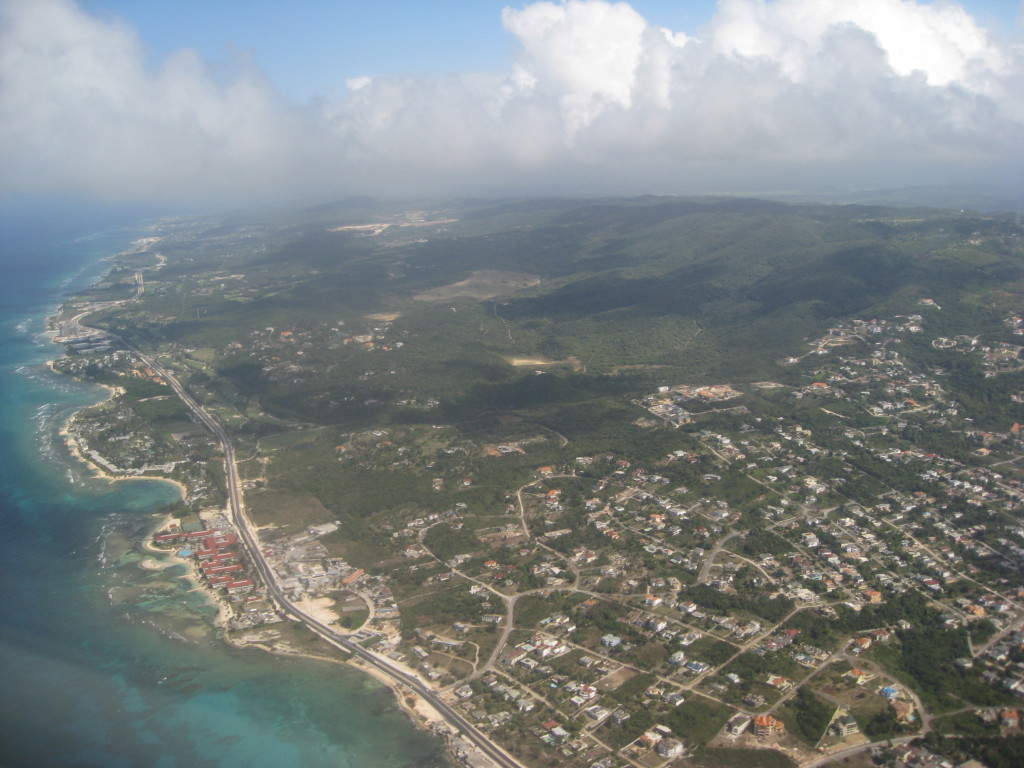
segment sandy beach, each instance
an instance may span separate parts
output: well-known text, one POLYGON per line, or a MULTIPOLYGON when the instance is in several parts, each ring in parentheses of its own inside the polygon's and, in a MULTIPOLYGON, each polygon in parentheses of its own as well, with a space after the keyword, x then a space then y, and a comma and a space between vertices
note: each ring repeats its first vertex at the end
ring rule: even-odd
POLYGON ((141 569, 149 571, 157 571, 172 567, 175 563, 161 562, 157 561, 151 558, 146 558, 138 563, 141 569))
POLYGON ((419 696, 407 688, 373 667, 355 660, 347 662, 352 666, 369 675, 392 690, 400 706, 418 727, 428 730, 434 730, 439 726, 445 724, 444 718, 431 706, 419 696))
MULTIPOLYGON (((210 603, 216 607, 217 615, 211 623, 221 631, 224 642, 237 647, 251 647, 286 656, 296 656, 349 665, 369 675, 392 691, 399 705, 416 727, 432 731, 445 730, 447 726, 442 716, 417 694, 376 669, 353 659, 346 660, 305 652, 285 646, 279 647, 261 640, 246 642, 233 638, 230 626, 234 613, 228 599, 220 595, 204 582, 199 565, 194 561, 175 558, 171 551, 154 546, 151 534, 143 541, 143 548, 155 556, 145 558, 138 563, 139 568, 146 571, 158 571, 179 564, 188 564, 188 571, 184 576, 193 586, 190 591, 203 591, 210 603)), ((188 500, 188 488, 178 481, 161 475, 122 475, 111 472, 84 453, 74 432, 75 419, 90 405, 72 414, 58 429, 58 434, 69 455, 88 470, 90 478, 113 482, 128 480, 153 480, 170 483, 177 488, 182 500, 188 500)), ((298 609, 322 623, 336 627, 341 615, 334 609, 335 601, 329 597, 305 597, 294 604, 298 609)), ((177 520, 169 515, 156 522, 153 533, 166 529, 177 520)), ((120 395, 119 388, 98 384, 106 389, 107 397, 92 405, 98 405, 120 395)), ((64 375, 50 360, 46 364, 52 372, 64 375)))
MULTIPOLYGON (((70 455, 76 460, 88 468, 92 479, 99 479, 113 482, 135 480, 157 481, 171 484, 177 488, 182 501, 188 500, 188 490, 186 486, 177 480, 161 475, 120 475, 112 474, 82 453, 77 441, 74 437, 71 429, 78 414, 77 412, 69 417, 59 429, 58 433, 70 455)), ((110 391, 111 395, 107 399, 113 398, 117 393, 114 388, 99 384, 110 391)))

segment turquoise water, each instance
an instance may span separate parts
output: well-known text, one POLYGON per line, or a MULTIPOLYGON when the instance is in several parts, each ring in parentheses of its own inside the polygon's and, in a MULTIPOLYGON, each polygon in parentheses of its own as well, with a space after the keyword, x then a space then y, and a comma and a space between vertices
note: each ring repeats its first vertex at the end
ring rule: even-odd
POLYGON ((46 242, 46 236, 19 234, 6 223, 0 243, 0 554, 0 767, 33 766, 196 768, 219 766, 290 768, 444 766, 440 741, 415 730, 396 706, 389 691, 360 673, 328 664, 275 657, 256 650, 234 650, 215 638, 207 625, 211 610, 202 594, 190 591, 179 566, 155 573, 139 569, 135 543, 155 524, 155 509, 178 498, 171 485, 154 481, 111 483, 85 480, 65 457, 54 432, 72 411, 97 400, 103 393, 48 372, 44 362, 60 351, 42 336, 46 318, 69 292, 95 281, 105 267, 97 259, 120 250, 141 233, 118 229, 85 238, 46 242))

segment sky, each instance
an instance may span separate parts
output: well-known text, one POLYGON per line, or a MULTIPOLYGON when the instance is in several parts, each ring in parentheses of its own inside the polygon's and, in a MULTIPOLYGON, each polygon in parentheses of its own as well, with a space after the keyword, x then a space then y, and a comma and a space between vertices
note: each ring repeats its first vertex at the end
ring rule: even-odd
POLYGON ((310 200, 349 194, 416 196, 431 194, 659 194, 800 192, 956 183, 1023 184, 1024 174, 1024 4, 1018 0, 679 0, 495 2, 491 0, 289 0, 0 0, 0 203, 48 196, 96 201, 227 202, 310 200))

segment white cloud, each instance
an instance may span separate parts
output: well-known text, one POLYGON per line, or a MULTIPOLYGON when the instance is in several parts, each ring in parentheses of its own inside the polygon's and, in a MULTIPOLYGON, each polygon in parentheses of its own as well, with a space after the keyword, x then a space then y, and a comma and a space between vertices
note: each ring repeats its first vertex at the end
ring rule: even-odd
POLYGON ((194 189, 206 194, 228 192, 252 183, 272 183, 296 153, 297 113, 289 110, 254 68, 244 66, 222 78, 208 68, 193 50, 176 51, 155 71, 146 70, 144 47, 131 28, 121 22, 99 21, 63 0, 34 0, 30 3, 13 1, 0 5, 0 151, 5 191, 21 188, 81 191, 111 197, 146 195, 184 196, 194 189))
POLYGON ((762 0, 723 0, 711 30, 710 40, 717 51, 737 56, 765 58, 779 63, 787 76, 798 81, 805 79, 810 66, 826 52, 829 35, 837 26, 848 25, 871 34, 885 53, 893 74, 903 76, 922 71, 929 85, 940 86, 955 82, 968 83, 973 75, 1002 68, 1001 56, 992 46, 985 33, 961 7, 953 4, 922 5, 912 0, 776 0, 768 4, 762 0))
POLYGON ((146 69, 144 46, 127 24, 90 17, 69 0, 0 1, 0 169, 5 192, 69 190, 112 196, 285 196, 307 192, 440 192, 457 190, 674 191, 769 188, 798 183, 904 184, 979 176, 998 170, 1024 178, 1024 55, 1019 47, 997 42, 958 5, 890 0, 720 0, 718 12, 697 39, 650 25, 628 4, 596 0, 539 2, 504 12, 501 21, 521 50, 508 72, 348 79, 342 95, 304 106, 287 103, 250 62, 239 61, 232 72, 213 71, 192 51, 179 51, 154 70, 146 69))
POLYGON ((646 21, 627 3, 590 3, 571 0, 565 4, 538 2, 521 10, 505 9, 503 16, 505 28, 519 39, 525 51, 519 70, 528 73, 533 87, 542 86, 558 96, 567 132, 571 135, 587 125, 606 108, 615 106, 628 110, 631 106, 638 68, 645 51, 646 21))

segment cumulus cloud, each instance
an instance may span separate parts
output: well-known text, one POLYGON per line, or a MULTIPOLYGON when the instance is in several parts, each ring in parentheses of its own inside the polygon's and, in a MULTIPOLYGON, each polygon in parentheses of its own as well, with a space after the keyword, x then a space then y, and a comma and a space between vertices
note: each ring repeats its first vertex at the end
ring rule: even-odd
POLYGON ((5 191, 23 189, 91 192, 105 197, 184 195, 194 189, 208 194, 222 188, 227 191, 285 176, 296 155, 299 115, 287 106, 255 69, 240 61, 236 71, 222 74, 212 71, 193 50, 176 51, 154 72, 146 68, 144 45, 126 23, 94 19, 69 2, 49 0, 28 3, 15 1, 0 5, 0 160, 5 191))
POLYGON ((893 185, 974 178, 990 173, 1024 176, 1024 57, 1019 46, 998 42, 958 4, 890 0, 720 0, 716 14, 696 38, 652 25, 627 3, 598 0, 539 2, 503 12, 500 22, 520 47, 508 71, 447 76, 352 77, 341 84, 343 95, 300 106, 284 99, 251 62, 239 61, 231 71, 214 71, 193 51, 179 51, 153 70, 146 67, 144 45, 129 25, 92 17, 68 0, 9 1, 0 6, 0 162, 5 192, 73 190, 110 196, 282 196, 332 192, 563 191, 684 192, 767 189, 806 183, 893 185))

